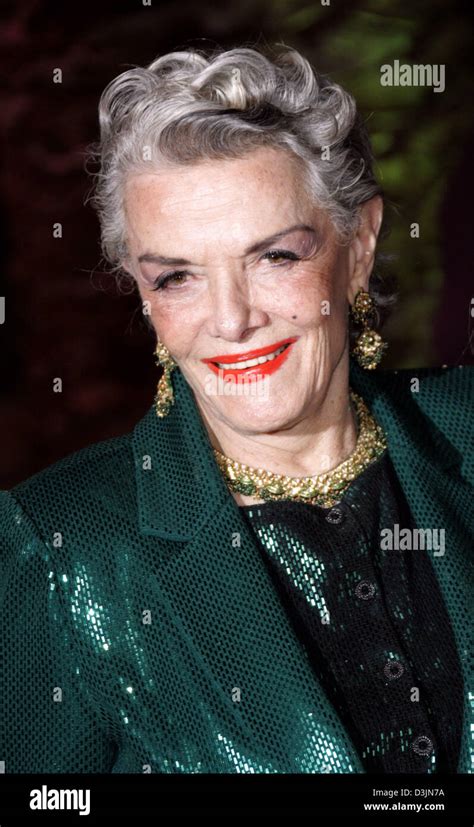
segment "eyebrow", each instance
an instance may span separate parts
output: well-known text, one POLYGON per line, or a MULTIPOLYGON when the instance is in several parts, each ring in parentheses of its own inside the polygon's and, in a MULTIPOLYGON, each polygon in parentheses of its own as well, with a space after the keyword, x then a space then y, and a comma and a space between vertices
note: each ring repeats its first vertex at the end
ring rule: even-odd
MULTIPOLYGON (((283 237, 295 231, 305 231, 310 233, 316 235, 314 228, 308 225, 298 224, 274 234, 252 245, 245 250, 244 255, 248 255, 258 252, 277 241, 283 237)), ((192 265, 192 262, 183 258, 168 257, 149 252, 146 252, 138 257, 138 262, 143 262, 159 264, 170 266, 177 266, 192 265)))

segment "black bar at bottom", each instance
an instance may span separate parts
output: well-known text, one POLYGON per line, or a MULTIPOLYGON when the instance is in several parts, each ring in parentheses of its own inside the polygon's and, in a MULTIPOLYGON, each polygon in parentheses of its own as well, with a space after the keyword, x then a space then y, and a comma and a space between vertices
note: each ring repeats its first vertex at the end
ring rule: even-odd
POLYGON ((366 819, 368 823, 418 823, 440 824, 449 821, 457 827, 471 827, 474 823, 472 803, 473 780, 471 775, 353 775, 273 775, 131 774, 109 775, 74 774, 14 775, 2 774, 0 778, 0 827, 13 827, 17 824, 106 824, 134 814, 156 816, 189 809, 214 809, 227 814, 236 809, 306 809, 317 815, 344 815, 348 817, 366 819))

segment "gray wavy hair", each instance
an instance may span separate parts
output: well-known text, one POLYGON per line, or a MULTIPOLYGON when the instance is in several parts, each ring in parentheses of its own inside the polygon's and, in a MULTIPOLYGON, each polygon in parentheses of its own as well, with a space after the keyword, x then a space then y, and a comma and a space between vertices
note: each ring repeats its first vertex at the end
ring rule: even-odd
MULTIPOLYGON (((193 49, 172 52, 159 57, 145 68, 136 66, 118 75, 103 91, 99 102, 100 141, 87 149, 87 160, 99 165, 89 199, 99 215, 103 256, 117 275, 124 272, 122 266, 127 256, 127 231, 123 200, 124 181, 131 174, 155 168, 191 164, 203 160, 238 158, 259 147, 270 146, 288 151, 303 165, 306 190, 318 206, 326 210, 343 243, 350 240, 359 223, 359 206, 375 195, 385 196, 373 172, 373 156, 368 134, 353 97, 339 85, 314 70, 309 62, 296 50, 279 43, 270 57, 258 48, 243 47, 226 50, 219 47, 209 52, 193 49)), ((376 305, 376 326, 381 326, 395 299, 392 288, 377 272, 381 254, 377 254, 369 288, 376 305)), ((351 320, 352 339, 358 326, 351 320)))

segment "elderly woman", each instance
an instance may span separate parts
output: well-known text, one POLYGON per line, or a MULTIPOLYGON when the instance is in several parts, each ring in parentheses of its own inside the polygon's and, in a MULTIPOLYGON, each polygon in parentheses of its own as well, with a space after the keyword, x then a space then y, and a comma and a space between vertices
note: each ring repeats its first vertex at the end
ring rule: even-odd
POLYGON ((471 369, 375 370, 386 346, 377 329, 391 299, 372 275, 384 200, 372 170, 372 149, 351 95, 319 73, 296 51, 281 45, 270 57, 253 48, 166 54, 146 68, 131 68, 109 83, 100 101, 100 165, 93 202, 99 212, 104 253, 114 270, 135 280, 163 370, 153 405, 131 433, 81 449, 3 494, 1 625, 5 652, 1 689, 3 704, 0 757, 7 772, 264 773, 468 772, 470 765, 468 678, 469 557, 471 551, 472 453, 468 454, 471 369))

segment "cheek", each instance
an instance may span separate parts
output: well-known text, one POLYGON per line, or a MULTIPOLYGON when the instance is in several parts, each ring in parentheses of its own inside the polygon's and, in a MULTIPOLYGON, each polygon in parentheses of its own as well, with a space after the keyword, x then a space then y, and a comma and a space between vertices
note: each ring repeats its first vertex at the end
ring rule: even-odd
POLYGON ((150 300, 151 306, 151 320, 156 333, 159 339, 167 343, 177 359, 182 358, 187 354, 190 345, 193 341, 199 328, 200 323, 195 306, 189 306, 173 307, 170 303, 150 300))
POLYGON ((309 263, 296 269, 289 278, 281 281, 271 295, 272 308, 289 319, 296 315, 298 323, 305 325, 325 324, 328 320, 328 305, 330 310, 330 315, 333 315, 335 308, 339 303, 339 297, 331 270, 318 267, 309 263))
POLYGON ((151 318, 154 326, 164 340, 171 340, 175 338, 175 335, 179 335, 180 328, 182 330, 182 324, 178 323, 177 315, 172 313, 171 309, 164 307, 157 302, 151 301, 151 318))

